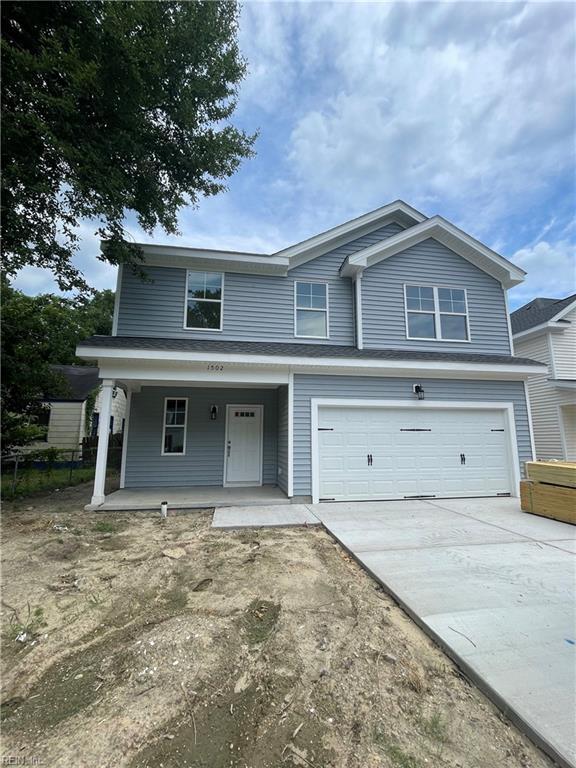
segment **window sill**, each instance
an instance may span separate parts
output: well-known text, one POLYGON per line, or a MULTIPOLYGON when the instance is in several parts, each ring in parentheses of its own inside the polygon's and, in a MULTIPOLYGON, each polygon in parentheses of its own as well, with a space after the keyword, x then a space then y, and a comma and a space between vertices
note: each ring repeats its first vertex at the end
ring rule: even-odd
POLYGON ((416 337, 412 337, 406 336, 407 340, 424 341, 429 342, 452 343, 471 343, 471 339, 450 339, 436 338, 416 337))

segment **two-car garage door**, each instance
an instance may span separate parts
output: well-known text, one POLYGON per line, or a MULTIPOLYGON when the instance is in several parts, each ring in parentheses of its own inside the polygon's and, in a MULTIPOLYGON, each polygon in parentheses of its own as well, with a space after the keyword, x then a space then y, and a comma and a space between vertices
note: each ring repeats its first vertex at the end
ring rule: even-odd
POLYGON ((353 407, 343 406, 320 406, 318 410, 318 464, 320 500, 351 500, 505 495, 512 493, 512 472, 506 411, 499 409, 478 409, 398 407, 353 407))

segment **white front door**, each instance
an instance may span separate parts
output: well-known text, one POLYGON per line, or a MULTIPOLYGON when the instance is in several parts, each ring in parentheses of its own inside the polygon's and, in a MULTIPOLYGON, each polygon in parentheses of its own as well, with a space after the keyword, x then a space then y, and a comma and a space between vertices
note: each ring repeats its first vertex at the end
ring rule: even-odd
POLYGON ((227 405, 227 415, 225 449, 224 485, 262 485, 262 447, 263 405, 227 405))
POLYGON ((504 495, 512 493, 508 427, 503 410, 479 409, 344 407, 336 407, 320 407, 318 416, 319 442, 320 499, 351 500, 504 495))

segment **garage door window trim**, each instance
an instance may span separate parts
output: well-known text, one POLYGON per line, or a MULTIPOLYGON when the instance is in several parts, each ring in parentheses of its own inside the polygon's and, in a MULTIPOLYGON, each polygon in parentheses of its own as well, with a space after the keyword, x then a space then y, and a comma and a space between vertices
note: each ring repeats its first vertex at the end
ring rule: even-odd
POLYGON ((411 283, 404 286, 405 331, 407 339, 421 341, 441 341, 455 343, 470 343, 471 339, 469 321, 467 289, 458 286, 448 285, 426 285, 411 283), (449 335, 449 331, 442 332, 452 318, 463 318, 465 338, 455 338, 449 335), (419 331, 413 333, 409 332, 417 319, 419 331), (429 336, 423 333, 427 326, 425 318, 429 318, 428 327, 430 331, 429 336))
POLYGON ((329 339, 329 283, 310 280, 296 280, 294 284, 294 337, 303 338, 329 339), (314 318, 324 318, 324 333, 317 333, 305 332, 303 326, 307 319, 309 321, 314 318))
POLYGON ((398 409, 410 408, 421 409, 445 409, 500 410, 505 413, 509 452, 512 496, 517 497, 519 493, 520 473, 520 467, 516 431, 514 408, 513 402, 485 401, 453 401, 447 400, 437 401, 389 400, 342 398, 311 398, 310 402, 311 412, 311 445, 312 503, 319 503, 320 479, 319 452, 319 408, 324 407, 381 408, 398 409))

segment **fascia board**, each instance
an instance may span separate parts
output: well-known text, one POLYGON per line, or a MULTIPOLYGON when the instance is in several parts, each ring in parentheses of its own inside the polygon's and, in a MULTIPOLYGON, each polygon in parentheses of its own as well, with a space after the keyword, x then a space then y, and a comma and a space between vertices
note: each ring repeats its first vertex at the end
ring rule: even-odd
MULTIPOLYGON (((353 254, 346 261, 352 266, 367 268, 416 244, 429 237, 435 238, 500 281, 507 288, 522 282, 526 273, 446 220, 439 216, 435 216, 388 239, 353 254), (487 261, 487 265, 480 265, 473 260, 473 255, 480 256, 487 261), (458 243, 464 246, 457 250, 458 243)), ((344 273, 344 268, 340 271, 344 273)))
POLYGON ((547 321, 547 322, 513 334, 513 340, 527 340, 542 333, 547 333, 560 334, 570 326, 568 323, 564 325, 558 324, 557 322, 547 321))
POLYGON ((410 372, 440 371, 447 374, 454 372, 504 374, 512 374, 522 378, 526 375, 536 375, 548 370, 544 364, 524 365, 500 365, 496 364, 441 361, 405 360, 380 360, 365 358, 303 358, 291 356, 251 355, 231 353, 186 352, 176 351, 109 349, 79 345, 77 349, 77 356, 84 359, 139 361, 161 361, 183 363, 210 363, 214 362, 233 365, 276 366, 303 369, 348 369, 352 372, 367 369, 385 372, 398 370, 410 372))
POLYGON ((551 323, 557 322, 557 321, 562 319, 574 309, 576 308, 576 299, 566 307, 560 311, 557 315, 553 316, 549 321, 551 323))

